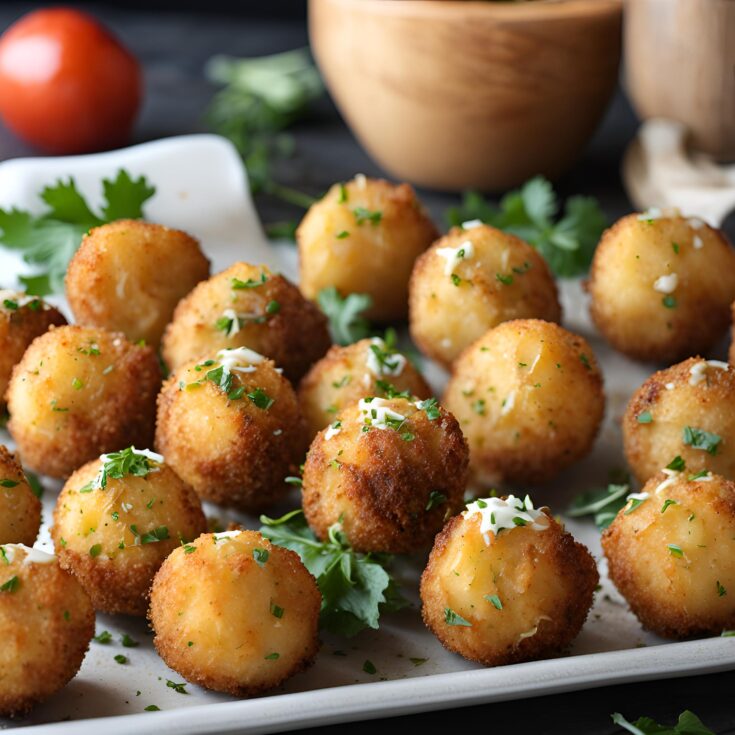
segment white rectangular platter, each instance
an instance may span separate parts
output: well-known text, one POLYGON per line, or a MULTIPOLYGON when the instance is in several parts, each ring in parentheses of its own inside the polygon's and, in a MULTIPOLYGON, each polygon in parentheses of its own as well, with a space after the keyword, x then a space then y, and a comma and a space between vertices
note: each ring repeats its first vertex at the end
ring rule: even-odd
MULTIPOLYGON (((602 587, 582 633, 564 657, 485 670, 446 651, 424 627, 418 613, 417 581, 424 559, 411 557, 396 563, 396 572, 412 607, 384 618, 379 631, 365 631, 349 641, 326 635, 315 665, 267 696, 240 701, 188 684, 183 695, 166 684, 183 680, 157 657, 144 620, 98 615, 97 631, 110 631, 114 640, 106 645, 93 642, 79 675, 63 690, 21 720, 0 720, 0 729, 23 727, 34 733, 87 735, 92 733, 153 735, 170 729, 178 733, 273 732, 346 721, 533 696, 625 682, 735 669, 735 638, 718 638, 678 643, 668 643, 644 631, 608 581, 601 562, 602 587), (121 648, 120 637, 125 632, 141 644, 135 648, 121 648), (376 666, 374 675, 362 670, 367 658, 376 666), (121 666, 113 658, 123 652, 130 661, 121 666), (153 704, 161 711, 144 711, 153 704)), ((217 136, 185 136, 94 156, 9 161, 0 165, 0 205, 39 209, 38 191, 58 178, 72 176, 92 204, 100 198, 100 179, 114 175, 121 166, 135 176, 144 175, 158 188, 146 211, 150 220, 187 230, 200 239, 215 273, 238 260, 267 264, 296 279, 296 256, 292 245, 270 245, 264 237, 248 192, 246 177, 234 148, 217 136)), ((534 500, 561 514, 571 498, 582 490, 607 485, 609 471, 624 467, 619 421, 628 398, 652 370, 611 352, 592 331, 579 281, 561 284, 566 327, 589 338, 604 369, 608 413, 593 454, 546 488, 532 489, 534 500)), ((567 519, 568 529, 600 559, 599 534, 592 523, 567 519)), ((11 287, 27 268, 14 256, 0 250, 0 287, 11 287)), ((231 518, 257 528, 257 520, 207 506, 206 511, 226 525, 231 518)), ((44 519, 49 521, 60 484, 45 480, 44 519)), ((434 365, 426 365, 426 375, 439 394, 445 376, 434 365)), ((51 547, 45 522, 38 546, 51 547)), ((284 510, 297 506, 295 495, 284 510)), ((9 436, 0 433, 0 442, 9 442, 9 436)), ((56 301, 68 315, 64 301, 56 301)))

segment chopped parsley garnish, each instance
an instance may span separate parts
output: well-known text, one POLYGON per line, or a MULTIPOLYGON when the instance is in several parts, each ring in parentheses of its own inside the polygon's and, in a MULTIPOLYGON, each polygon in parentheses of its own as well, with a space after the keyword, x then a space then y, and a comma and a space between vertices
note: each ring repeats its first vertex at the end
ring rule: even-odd
POLYGON ((624 515, 629 515, 635 511, 639 506, 645 502, 646 498, 642 498, 638 497, 639 498, 630 498, 629 503, 630 501, 629 507, 624 511, 624 515))
POLYGON ((339 185, 339 192, 337 202, 341 204, 348 202, 348 192, 345 184, 341 183, 339 185))
POLYGON ((302 486, 303 482, 302 478, 297 476, 287 476, 284 481, 288 484, 290 484, 298 486, 302 486))
POLYGON ((268 560, 269 556, 269 551, 262 548, 257 547, 253 549, 253 557, 258 565, 258 566, 263 567, 268 560))
POLYGON ((582 363, 585 367, 586 369, 591 370, 591 364, 588 357, 583 353, 579 354, 579 358, 582 363))
POLYGON ((671 555, 678 558, 683 558, 684 553, 680 546, 675 544, 668 544, 667 547, 671 555))
POLYGON ((500 273, 496 273, 496 280, 505 285, 512 285, 514 280, 512 275, 505 275, 500 273))
POLYGON ((7 581, 0 586, 0 592, 4 592, 13 593, 17 591, 20 585, 20 581, 18 577, 14 575, 15 576, 10 577, 7 581))
POLYGON ((451 273, 450 277, 452 282, 455 287, 459 287, 462 281, 461 277, 457 274, 455 273, 451 273))
POLYGON ((672 505, 676 505, 679 503, 675 500, 671 499, 666 499, 663 504, 661 511, 662 514, 665 513, 668 508, 672 505))
POLYGON ((24 474, 27 482, 35 496, 40 499, 43 495, 44 489, 40 481, 36 475, 30 471, 26 470, 24 474))
POLYGON ((187 682, 177 683, 167 679, 166 684, 167 687, 172 689, 176 692, 180 694, 189 694, 186 690, 187 682))
POLYGON ((491 603, 496 609, 501 610, 503 609, 503 605, 498 595, 484 595, 484 599, 491 603))
POLYGON ((393 344, 383 340, 377 340, 369 345, 369 349, 375 357, 381 373, 390 373, 396 370, 401 365, 402 357, 395 348, 393 344))
POLYGON ((344 239, 348 237, 349 236, 349 232, 345 230, 344 230, 340 232, 336 235, 337 240, 338 239, 344 239))
POLYGON ((19 485, 19 482, 14 480, 8 479, 2 479, 4 480, 0 480, 0 486, 4 487, 5 488, 11 488, 15 487, 19 485))
POLYGON ((273 616, 279 619, 283 617, 284 612, 284 608, 276 604, 271 601, 270 606, 270 611, 273 616))
POLYGON ((678 472, 683 471, 686 467, 686 463, 684 459, 678 454, 665 468, 671 470, 678 472))
POLYGON ((277 652, 272 652, 264 657, 265 660, 277 660, 280 658, 280 654, 277 652))
POLYGON ((80 489, 80 492, 89 492, 95 489, 106 489, 108 479, 121 479, 127 476, 144 477, 150 473, 157 470, 156 463, 143 454, 137 452, 132 446, 120 451, 104 455, 103 465, 95 479, 80 489))
POLYGON ((372 675, 377 674, 377 669, 373 663, 368 659, 366 659, 363 664, 362 670, 366 673, 372 675))
POLYGON ((318 540, 306 523, 302 510, 295 510, 278 519, 261 516, 260 533, 276 544, 295 551, 309 571, 315 577, 322 596, 320 628, 336 634, 351 637, 366 628, 378 629, 380 614, 400 609, 407 604, 397 591, 397 586, 386 570, 391 558, 385 554, 365 554, 356 552, 351 548, 345 535, 338 524, 331 526, 324 541, 318 540))
POLYGON ((247 398, 259 408, 263 410, 267 410, 276 402, 271 398, 260 388, 256 388, 247 394, 247 398))
POLYGON ((455 626, 472 627, 472 624, 460 615, 447 606, 444 610, 444 619, 447 624, 451 626, 455 626))
POLYGON ((435 508, 447 502, 447 496, 440 492, 435 490, 431 490, 428 501, 425 510, 430 511, 435 508))
POLYGON ((703 470, 696 473, 688 475, 688 481, 695 481, 705 477, 707 477, 711 474, 708 470, 703 470))
POLYGON ((641 424, 647 424, 652 423, 653 419, 652 415, 650 411, 645 411, 638 414, 637 418, 637 422, 641 424))
POLYGON ((676 242, 672 242, 672 248, 675 254, 679 254, 680 250, 680 245, 676 242))
POLYGON ((243 396, 245 392, 244 386, 239 386, 227 393, 227 398, 231 401, 240 400, 243 396))
POLYGON ((662 302, 663 306, 669 309, 673 309, 677 307, 677 301, 676 297, 672 294, 668 294, 662 298, 662 302))
POLYGON ((159 707, 153 704, 149 705, 144 708, 144 711, 160 711, 159 707))
POLYGON ((376 385, 385 396, 387 399, 400 398, 411 399, 410 390, 400 391, 393 385, 387 381, 377 380, 376 385))
POLYGON ((138 646, 139 642, 135 640, 126 633, 121 635, 121 642, 123 647, 134 648, 138 646))
POLYGON ((348 345, 370 336, 371 327, 369 321, 361 314, 372 306, 372 298, 367 294, 352 293, 343 298, 334 286, 321 289, 317 297, 318 305, 329 321, 330 332, 334 343, 341 345, 348 345))
POLYGON ((417 408, 426 412, 428 419, 432 421, 440 418, 441 412, 436 398, 431 398, 421 401, 416 404, 417 408))
POLYGON ((716 588, 718 596, 721 597, 726 596, 727 592, 725 588, 720 582, 718 579, 716 583, 716 588))
POLYGON ((129 528, 135 539, 136 544, 140 543, 141 545, 163 541, 169 539, 169 532, 167 526, 160 526, 149 531, 141 534, 136 525, 132 524, 129 528))
POLYGON ((102 179, 103 205, 98 213, 93 212, 77 188, 74 179, 58 180, 54 185, 45 187, 39 196, 47 206, 47 211, 39 215, 16 209, 0 209, 0 244, 6 248, 21 252, 25 263, 37 266, 35 275, 20 277, 29 294, 42 296, 51 293, 63 293, 65 275, 69 261, 90 229, 120 219, 139 219, 143 217, 143 205, 156 191, 143 176, 133 180, 125 170, 119 169, 115 179, 102 179))
POLYGON ((0 546, 0 558, 3 560, 5 564, 9 565, 10 561, 7 555, 7 553, 4 546, 0 546))
POLYGON ((112 640, 112 634, 108 631, 104 630, 93 638, 94 641, 100 644, 109 644, 112 640))
POLYGON ((364 207, 356 207, 353 211, 357 225, 361 225, 368 222, 374 226, 377 226, 380 222, 382 218, 382 212, 378 210, 372 211, 364 207))
POLYGON ((196 551, 197 547, 189 544, 185 544, 183 545, 184 553, 187 554, 193 553, 196 551))
POLYGON ((118 654, 114 656, 114 660, 119 664, 123 665, 128 663, 128 658, 124 655, 120 654, 118 654))
POLYGON ((231 283, 231 290, 240 290, 256 288, 266 283, 268 279, 265 272, 261 271, 260 279, 255 279, 249 278, 245 281, 237 278, 232 278, 231 283))
POLYGON ((4 306, 10 310, 18 310, 19 306, 17 301, 8 299, 4 299, 3 304, 4 306))
POLYGON ((705 451, 711 455, 716 455, 722 439, 719 435, 697 428, 689 426, 685 426, 683 430, 683 443, 695 449, 700 449, 705 451))
POLYGON ((486 401, 483 399, 478 399, 472 404, 472 408, 475 413, 479 415, 485 415, 486 409, 486 401))
POLYGON ((72 380, 72 387, 76 390, 81 390, 84 386, 84 384, 79 378, 75 377, 72 380))
POLYGON ((265 311, 269 315, 274 315, 279 313, 281 309, 281 305, 277 300, 272 300, 267 303, 265 311))
POLYGON ((412 664, 416 667, 420 666, 427 662, 429 660, 426 658, 414 657, 410 657, 409 659, 412 664))
POLYGON ((101 544, 96 544, 89 548, 89 555, 94 558, 100 555, 102 551, 102 547, 101 544))

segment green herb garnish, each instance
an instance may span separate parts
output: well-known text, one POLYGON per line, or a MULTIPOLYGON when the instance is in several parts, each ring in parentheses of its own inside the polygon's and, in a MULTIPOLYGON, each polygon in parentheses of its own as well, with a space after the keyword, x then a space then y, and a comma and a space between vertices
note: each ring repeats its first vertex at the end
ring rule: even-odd
POLYGON ((335 343, 341 345, 348 345, 368 337, 371 331, 370 323, 361 314, 372 306, 372 298, 367 294, 351 294, 343 298, 334 286, 322 289, 319 293, 317 299, 319 306, 328 319, 332 338, 335 343))

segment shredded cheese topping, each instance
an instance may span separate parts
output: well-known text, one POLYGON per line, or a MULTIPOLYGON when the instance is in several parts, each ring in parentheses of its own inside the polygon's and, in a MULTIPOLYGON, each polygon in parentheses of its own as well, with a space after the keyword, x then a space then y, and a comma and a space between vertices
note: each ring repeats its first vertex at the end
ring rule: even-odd
POLYGON ((695 363, 690 369, 689 385, 696 386, 707 380, 707 371, 709 367, 720 369, 727 371, 729 368, 729 364, 721 361, 713 360, 708 360, 695 363))
POLYGON ((390 429, 395 429, 397 425, 405 421, 407 417, 393 410, 385 399, 375 397, 371 399, 361 399, 358 404, 363 424, 363 425, 383 430, 390 429))
POLYGON ((531 500, 528 495, 522 500, 510 494, 506 499, 494 497, 479 499, 469 504, 463 514, 464 518, 469 519, 476 515, 480 516, 480 531, 486 544, 490 544, 489 534, 493 533, 496 537, 501 530, 512 530, 520 526, 528 526, 537 531, 545 530, 549 525, 548 517, 544 511, 535 509, 531 500))
POLYGON ((56 560, 56 556, 36 548, 32 548, 22 544, 4 544, 0 546, 4 552, 4 556, 8 563, 12 563, 15 558, 16 551, 21 550, 27 554, 23 560, 23 565, 28 565, 33 563, 42 564, 52 563, 56 560))
POLYGON ((656 280, 653 285, 654 290, 666 294, 670 294, 674 292, 678 285, 678 276, 675 272, 670 274, 662 275, 656 280))
POLYGON ((472 242, 468 240, 461 243, 457 248, 438 248, 436 251, 439 256, 445 259, 444 275, 451 276, 456 266, 461 262, 474 256, 474 248, 472 242))
POLYGON ((396 376, 401 375, 408 360, 402 354, 390 351, 383 339, 376 337, 371 340, 371 345, 375 345, 382 354, 382 359, 378 359, 376 352, 368 345, 366 357, 366 366, 373 374, 379 377, 384 376, 396 376))

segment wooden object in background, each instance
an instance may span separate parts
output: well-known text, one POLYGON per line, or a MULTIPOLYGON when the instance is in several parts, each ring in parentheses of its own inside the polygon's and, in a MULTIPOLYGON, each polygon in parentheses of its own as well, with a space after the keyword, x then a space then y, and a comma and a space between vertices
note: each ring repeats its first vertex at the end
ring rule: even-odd
POLYGON ((371 156, 391 175, 426 187, 455 190, 471 187, 496 191, 515 186, 538 173, 556 178, 574 163, 597 126, 616 85, 620 52, 622 0, 542 0, 526 3, 456 2, 449 0, 309 0, 309 21, 312 49, 332 95, 348 124, 371 156))
POLYGON ((625 53, 627 89, 638 114, 643 118, 664 117, 684 123, 691 132, 693 146, 722 160, 735 160, 735 0, 627 0, 625 11, 625 53))

